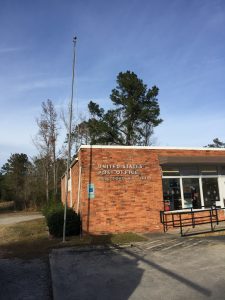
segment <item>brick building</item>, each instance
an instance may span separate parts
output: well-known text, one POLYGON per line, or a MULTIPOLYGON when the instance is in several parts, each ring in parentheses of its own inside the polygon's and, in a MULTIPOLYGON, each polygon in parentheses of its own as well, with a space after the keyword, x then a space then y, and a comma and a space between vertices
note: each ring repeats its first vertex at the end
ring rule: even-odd
MULTIPOLYGON (((70 169, 68 205, 81 214, 83 231, 87 233, 96 234, 122 232, 139 232, 162 231, 163 227, 160 221, 160 211, 183 211, 191 208, 204 211, 213 205, 224 208, 225 190, 225 149, 215 148, 184 148, 133 146, 100 146, 81 146, 75 159, 72 163, 70 169)), ((62 200, 65 203, 65 191, 66 181, 65 175, 61 180, 62 200)))

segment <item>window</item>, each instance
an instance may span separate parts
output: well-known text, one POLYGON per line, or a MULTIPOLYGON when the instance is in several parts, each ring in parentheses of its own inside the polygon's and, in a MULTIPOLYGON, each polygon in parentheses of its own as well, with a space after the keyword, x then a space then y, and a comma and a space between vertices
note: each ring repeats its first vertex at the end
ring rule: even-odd
POLYGON ((217 178, 202 178, 202 185, 203 191, 204 203, 205 207, 211 207, 212 205, 216 205, 216 201, 219 201, 218 181, 217 178))
POLYGON ((195 209, 208 208, 214 205, 223 205, 220 198, 218 180, 218 175, 225 174, 225 166, 211 165, 189 165, 182 165, 177 166, 165 165, 162 166, 163 178, 163 198, 164 202, 165 210, 177 210, 191 208, 195 209))
POLYGON ((184 208, 192 208, 196 209, 201 208, 201 200, 199 184, 199 178, 183 178, 182 181, 183 186, 184 204, 184 208))
POLYGON ((180 186, 180 180, 176 178, 173 178, 169 179, 163 179, 163 190, 164 206, 165 206, 164 210, 177 210, 182 209, 181 195, 180 186))

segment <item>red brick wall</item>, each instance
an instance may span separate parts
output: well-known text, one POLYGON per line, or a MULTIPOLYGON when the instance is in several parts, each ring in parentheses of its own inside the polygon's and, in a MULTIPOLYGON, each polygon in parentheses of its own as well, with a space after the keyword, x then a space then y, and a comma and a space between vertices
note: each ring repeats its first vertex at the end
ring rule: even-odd
MULTIPOLYGON (((225 156, 225 151, 205 150, 207 151, 187 150, 170 150, 166 149, 162 150, 145 149, 103 148, 81 148, 79 155, 79 160, 82 170, 82 175, 80 201, 80 210, 82 217, 83 232, 97 234, 115 232, 139 232, 162 231, 162 226, 160 222, 160 216, 159 211, 163 209, 163 203, 161 171, 159 164, 158 156, 204 156, 225 156), (95 199, 89 199, 87 190, 89 182, 95 185, 95 199), (105 169, 98 167, 101 165, 115 165, 114 169, 105 169), (117 168, 117 165, 121 166, 132 165, 138 165, 139 167, 130 169, 121 167, 117 168), (100 174, 100 171, 113 171, 112 174, 100 174), (130 171, 136 171, 136 174, 128 174, 130 171), (122 170, 123 175, 119 174, 122 170)), ((73 203, 76 209, 78 178, 78 163, 72 168, 73 196, 73 203)))
POLYGON ((77 213, 77 205, 78 193, 78 189, 79 173, 79 162, 77 161, 73 166, 71 170, 72 185, 72 189, 71 193, 72 197, 72 206, 77 213))
POLYGON ((132 231, 141 232, 155 231, 162 230, 159 215, 159 211, 163 209, 162 200, 162 193, 161 172, 156 153, 144 150, 104 149, 81 149, 82 173, 82 204, 81 208, 82 212, 83 228, 84 232, 93 233, 124 232, 132 231), (124 171, 128 172, 136 170, 136 174, 124 174, 122 180, 112 180, 116 177, 121 178, 120 174, 106 175, 99 174, 100 171, 105 171, 97 166, 104 165, 142 165, 143 168, 134 169, 120 168, 113 169, 113 173, 124 171), (95 199, 88 199, 87 188, 89 182, 95 184, 95 199))

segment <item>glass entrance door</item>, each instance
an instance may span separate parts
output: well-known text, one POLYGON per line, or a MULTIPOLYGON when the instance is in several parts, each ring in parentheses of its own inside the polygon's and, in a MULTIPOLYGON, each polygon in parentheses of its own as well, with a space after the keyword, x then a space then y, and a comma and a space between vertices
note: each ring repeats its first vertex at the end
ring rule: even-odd
POLYGON ((199 178, 183 178, 182 180, 183 186, 184 204, 184 208, 192 208, 196 209, 201 208, 201 200, 199 184, 199 178))
POLYGON ((219 201, 220 197, 219 199, 218 181, 217 178, 202 178, 202 187, 203 191, 204 203, 205 207, 211 207, 212 205, 216 205, 216 202, 219 201))

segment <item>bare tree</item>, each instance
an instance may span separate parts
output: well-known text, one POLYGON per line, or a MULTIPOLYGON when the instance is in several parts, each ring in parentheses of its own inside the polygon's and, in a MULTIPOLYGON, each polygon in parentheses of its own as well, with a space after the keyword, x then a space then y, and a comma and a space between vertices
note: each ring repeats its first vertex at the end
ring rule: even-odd
MULTIPOLYGON (((76 120, 73 116, 72 124, 71 139, 71 144, 72 156, 76 154, 79 149, 81 145, 89 145, 91 140, 86 116, 83 114, 79 114, 78 118, 76 120)), ((65 111, 63 110, 62 109, 60 116, 61 119, 68 133, 68 125, 67 119, 65 115, 65 111)), ((62 147, 62 153, 63 151, 65 157, 68 156, 66 146, 62 147)), ((67 134, 65 138, 65 142, 63 143, 67 144, 68 142, 68 134, 67 134)))
POLYGON ((57 169, 56 162, 57 164, 56 153, 56 143, 58 135, 58 120, 56 111, 52 101, 48 99, 46 102, 42 102, 42 112, 40 117, 36 121, 39 129, 35 139, 34 143, 39 152, 39 155, 43 163, 43 167, 45 171, 46 200, 49 203, 49 195, 50 175, 52 169, 53 179, 53 190, 54 200, 56 199, 57 193, 57 169))
POLYGON ((90 137, 88 125, 87 121, 84 118, 79 120, 81 121, 76 125, 73 126, 71 135, 73 147, 75 155, 77 153, 81 145, 86 145, 90 144, 90 137))

